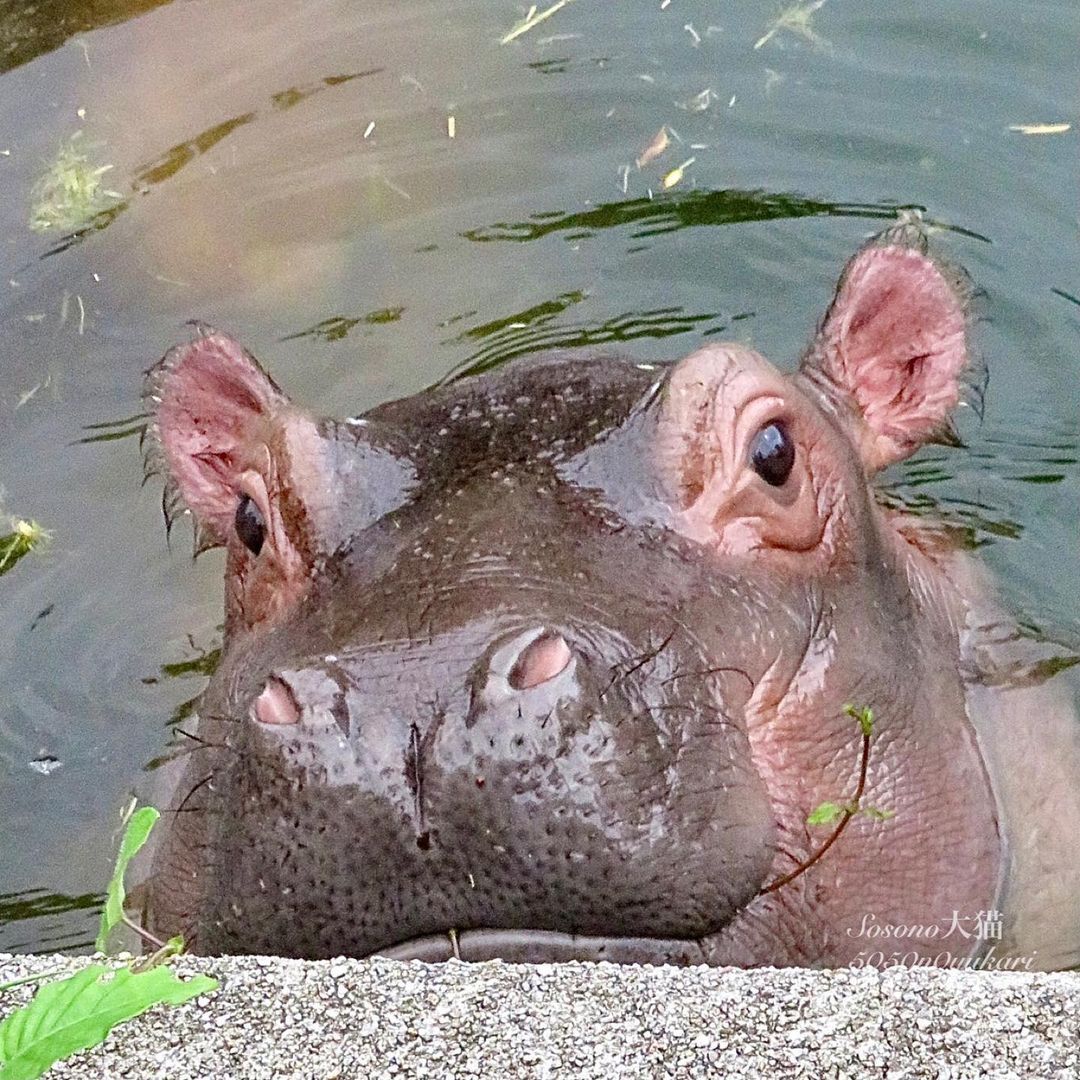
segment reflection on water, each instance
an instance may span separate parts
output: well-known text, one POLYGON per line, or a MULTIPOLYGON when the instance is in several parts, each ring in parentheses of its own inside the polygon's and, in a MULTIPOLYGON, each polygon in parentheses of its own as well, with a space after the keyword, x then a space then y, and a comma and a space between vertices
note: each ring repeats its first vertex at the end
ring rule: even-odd
POLYGON ((95 937, 100 908, 104 900, 104 894, 98 893, 71 895, 52 893, 40 888, 20 892, 0 893, 0 952, 45 952, 81 949, 92 945, 95 937))
MULTIPOLYGON (((160 672, 161 678, 172 680, 179 679, 192 679, 197 680, 200 692, 206 680, 212 675, 219 665, 221 657, 220 645, 202 651, 190 640, 189 645, 196 652, 195 656, 185 660, 161 665, 160 672)), ((176 705, 171 714, 167 725, 170 730, 176 729, 178 725, 193 715, 198 702, 199 692, 176 705)), ((159 681, 154 675, 143 678, 143 684, 152 685, 159 681)), ((152 761, 147 768, 153 768, 152 761)))
POLYGON ((115 441, 136 436, 141 439, 145 433, 148 414, 143 412, 117 420, 113 420, 84 425, 84 430, 94 432, 77 440, 79 444, 88 444, 115 441))
POLYGON ((396 322, 400 319, 405 307, 381 308, 357 317, 333 316, 323 320, 311 327, 282 337, 280 341, 287 341, 308 338, 320 339, 327 342, 337 341, 345 337, 357 326, 376 326, 396 322))
POLYGON ((586 347, 628 342, 639 339, 659 339, 697 331, 703 334, 723 332, 728 327, 713 322, 721 316, 719 312, 686 314, 681 307, 666 307, 643 312, 622 314, 598 324, 585 321, 561 322, 558 317, 569 307, 586 299, 584 293, 566 293, 554 300, 468 330, 451 340, 455 342, 482 342, 460 364, 448 373, 446 381, 490 370, 516 357, 549 349, 586 347))
MULTIPOLYGON (((260 113, 253 110, 220 122, 192 137, 171 147, 155 160, 136 169, 129 184, 130 190, 139 195, 147 195, 152 188, 173 178, 186 166, 211 150, 235 132, 256 120, 260 113)), ((292 86, 269 95, 272 111, 282 112, 292 108, 322 91, 347 84, 356 80, 382 73, 385 69, 379 67, 353 73, 329 76, 303 86, 292 86)), ((131 197, 118 198, 113 204, 90 215, 85 224, 73 230, 43 253, 42 257, 54 256, 67 250, 90 234, 105 229, 131 206, 131 197)))
POLYGON ((170 0, 37 0, 33 3, 6 2, 0 9, 0 74, 29 62, 38 56, 57 48, 74 35, 118 23, 160 6, 170 0))
POLYGON ((667 194, 604 203, 589 210, 565 213, 554 211, 533 214, 528 221, 496 224, 467 230, 461 235, 474 242, 506 241, 525 242, 538 240, 555 233, 566 233, 565 240, 574 241, 590 238, 600 230, 636 226, 629 236, 639 239, 697 226, 712 226, 818 216, 857 217, 883 221, 894 220, 900 211, 924 211, 925 207, 895 203, 867 204, 828 202, 801 197, 793 194, 774 194, 763 191, 724 190, 710 191, 695 190, 680 194, 667 194))
POLYGON ((1025 441, 1015 435, 1007 439, 993 435, 983 436, 979 445, 952 452, 928 450, 897 467, 899 478, 889 486, 887 493, 888 504, 954 527, 963 546, 974 550, 1000 539, 1019 540, 1026 528, 1019 518, 1010 515, 1005 504, 978 497, 991 482, 1040 486, 1057 485, 1076 475, 1075 467, 1080 461, 1080 436, 1079 432, 1072 437, 1045 441, 1025 441))

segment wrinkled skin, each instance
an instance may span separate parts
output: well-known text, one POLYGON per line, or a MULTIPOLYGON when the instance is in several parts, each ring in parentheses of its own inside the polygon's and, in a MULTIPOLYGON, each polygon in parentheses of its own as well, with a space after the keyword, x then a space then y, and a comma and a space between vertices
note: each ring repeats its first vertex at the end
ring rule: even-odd
MULTIPOLYGON (((745 346, 712 343, 668 367, 608 354, 552 353, 375 409, 349 421, 315 420, 292 404, 240 345, 211 330, 170 352, 150 374, 152 464, 167 475, 166 511, 191 510, 199 545, 227 548, 224 656, 173 767, 180 773, 149 884, 146 917, 156 934, 184 933, 195 950, 321 957, 379 953, 407 957, 839 965, 896 945, 914 963, 975 955, 990 943, 955 931, 954 912, 970 933, 978 912, 1005 913, 998 953, 1041 953, 1034 966, 1054 966, 1071 946, 1075 904, 1054 860, 1069 847, 1034 790, 1052 782, 1010 709, 986 681, 988 628, 1004 625, 974 567, 931 530, 880 508, 869 478, 930 441, 948 441, 968 362, 965 279, 927 255, 923 237, 910 222, 882 235, 855 256, 797 373, 786 377, 745 346), (838 826, 806 823, 815 806, 855 797, 889 817, 860 813, 838 826), (867 921, 908 928, 901 943, 867 939, 867 921), (869 740, 845 705, 874 710, 869 740), (1018 747, 1031 764, 1002 768, 1018 747), (1010 821, 1024 820, 1023 840, 1010 840, 1010 821)), ((1075 761, 1075 742, 1063 711, 1047 730, 1059 762, 1075 761)))

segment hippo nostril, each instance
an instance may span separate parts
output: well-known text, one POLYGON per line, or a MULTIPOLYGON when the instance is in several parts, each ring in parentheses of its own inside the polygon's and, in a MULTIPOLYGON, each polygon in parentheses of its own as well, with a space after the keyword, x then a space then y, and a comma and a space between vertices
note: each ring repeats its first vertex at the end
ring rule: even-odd
POLYGON ((539 685, 555 677, 566 668, 572 657, 570 647, 562 636, 556 633, 546 633, 536 638, 523 648, 515 662, 507 678, 510 686, 517 690, 525 690, 539 685))
POLYGON ((277 678, 270 678, 261 692, 255 700, 253 708, 254 716, 259 722, 269 725, 287 725, 298 724, 300 717, 300 709, 292 692, 286 684, 277 678))

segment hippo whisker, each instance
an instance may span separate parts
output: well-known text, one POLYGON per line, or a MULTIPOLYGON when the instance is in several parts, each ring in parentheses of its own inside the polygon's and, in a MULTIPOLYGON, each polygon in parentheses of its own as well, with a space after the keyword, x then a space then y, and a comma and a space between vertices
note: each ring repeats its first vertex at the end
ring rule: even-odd
POLYGON ((707 668, 685 672, 678 672, 662 680, 661 685, 668 685, 680 679, 694 677, 705 677, 716 674, 738 674, 747 680, 751 693, 756 687, 756 682, 746 670, 737 666, 727 665, 720 665, 707 668))
POLYGON ((677 624, 657 647, 636 657, 627 667, 615 667, 609 684, 599 693, 602 699, 618 681, 629 679, 647 664, 655 660, 671 643, 680 628, 677 624))
POLYGON ((237 752, 234 747, 225 742, 219 742, 205 739, 183 728, 178 727, 174 729, 175 733, 189 740, 196 745, 178 748, 177 753, 188 754, 193 753, 200 749, 214 749, 227 750, 233 753, 237 752))
POLYGON ((193 786, 189 790, 186 794, 175 807, 165 811, 173 815, 185 813, 202 812, 205 808, 201 807, 195 807, 189 808, 187 805, 188 801, 201 789, 205 786, 211 783, 216 773, 212 772, 201 779, 193 786))

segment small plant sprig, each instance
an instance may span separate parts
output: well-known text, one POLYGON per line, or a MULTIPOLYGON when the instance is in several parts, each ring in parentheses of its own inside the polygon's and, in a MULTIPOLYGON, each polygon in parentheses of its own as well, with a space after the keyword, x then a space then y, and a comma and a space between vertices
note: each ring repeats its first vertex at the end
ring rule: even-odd
POLYGON ((859 775, 855 792, 851 799, 841 802, 827 801, 818 805, 806 818, 806 825, 811 826, 835 825, 834 829, 822 844, 806 859, 801 862, 791 871, 776 879, 760 890, 759 895, 765 895, 776 891, 794 880, 819 861, 836 842, 853 817, 861 815, 880 821, 893 817, 895 812, 861 804, 865 789, 874 719, 872 709, 868 707, 858 708, 850 704, 844 706, 843 713, 856 720, 860 727, 862 742, 859 775))
POLYGON ((0 576, 11 570, 18 561, 49 539, 50 534, 34 521, 20 519, 11 521, 11 532, 0 536, 0 576))
MULTIPOLYGON (((217 981, 201 974, 183 981, 163 964, 184 950, 183 938, 176 937, 165 943, 158 942, 129 920, 123 910, 125 895, 123 878, 129 862, 145 843, 160 813, 150 806, 134 810, 134 803, 125 818, 126 827, 102 914, 97 947, 103 951, 113 930, 123 922, 159 946, 157 952, 123 967, 95 962, 66 978, 45 982, 28 1004, 12 1011, 0 1024, 0 1080, 34 1080, 59 1061, 75 1053, 101 1044, 115 1026, 159 1004, 177 1005, 217 988, 217 981)), ((0 987, 1 992, 31 980, 21 979, 0 987)))
POLYGON ((148 806, 135 809, 134 801, 129 807, 122 820, 125 830, 107 892, 95 945, 99 952, 107 953, 108 941, 113 931, 122 923, 127 926, 166 957, 183 952, 183 938, 174 938, 168 943, 164 943, 127 917, 124 907, 126 897, 124 878, 128 865, 145 844, 161 813, 156 808, 148 806))

